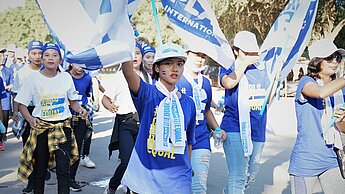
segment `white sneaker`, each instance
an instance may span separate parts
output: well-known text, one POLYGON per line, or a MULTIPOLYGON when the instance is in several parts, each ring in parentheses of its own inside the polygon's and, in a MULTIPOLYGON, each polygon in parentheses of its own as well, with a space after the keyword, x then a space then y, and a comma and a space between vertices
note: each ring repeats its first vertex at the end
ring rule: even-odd
POLYGON ((84 166, 88 168, 95 168, 96 166, 94 162, 90 160, 91 159, 87 156, 86 156, 80 160, 80 165, 84 166))

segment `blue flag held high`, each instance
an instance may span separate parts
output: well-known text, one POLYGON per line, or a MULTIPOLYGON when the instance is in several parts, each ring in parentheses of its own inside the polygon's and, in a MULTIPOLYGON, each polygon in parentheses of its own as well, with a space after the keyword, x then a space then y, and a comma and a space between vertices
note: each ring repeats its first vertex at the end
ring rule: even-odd
POLYGON ((318 0, 290 0, 278 17, 271 28, 260 50, 260 65, 265 66, 271 81, 271 85, 268 89, 265 101, 263 105, 262 112, 264 111, 270 93, 276 89, 273 86, 275 81, 284 80, 304 51, 310 39, 312 30, 314 23, 318 5, 318 0))
POLYGON ((61 0, 57 1, 51 0, 36 0, 41 10, 43 16, 52 36, 55 40, 65 51, 65 60, 69 63, 73 63, 87 69, 97 69, 121 63, 132 59, 132 53, 134 53, 135 43, 133 29, 129 20, 129 13, 133 13, 137 4, 138 0, 101 0, 97 1, 89 0, 61 0))
POLYGON ((191 50, 204 53, 226 68, 229 68, 234 60, 234 57, 230 46, 220 28, 214 13, 207 0, 188 0, 190 1, 182 0, 161 0, 164 10, 176 33, 191 50))

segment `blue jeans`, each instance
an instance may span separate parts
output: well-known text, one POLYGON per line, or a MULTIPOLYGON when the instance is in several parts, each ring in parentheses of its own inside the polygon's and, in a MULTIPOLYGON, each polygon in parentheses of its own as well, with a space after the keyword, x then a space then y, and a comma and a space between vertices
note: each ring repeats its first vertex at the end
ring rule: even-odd
POLYGON ((226 135, 226 139, 223 143, 224 152, 226 156, 226 160, 228 168, 228 179, 227 184, 224 190, 224 194, 243 194, 244 192, 245 187, 247 178, 247 168, 249 160, 249 157, 245 157, 243 152, 241 140, 239 132, 227 132, 226 135))
POLYGON ((194 149, 196 150, 192 150, 192 157, 191 162, 194 175, 192 178, 192 193, 195 194, 206 194, 207 190, 207 180, 209 165, 210 160, 210 156, 211 154, 209 149, 194 149))
POLYGON ((254 182, 255 180, 255 178, 259 170, 259 165, 261 157, 262 152, 264 147, 265 142, 259 142, 253 141, 253 151, 249 161, 248 172, 247 177, 248 175, 247 182, 247 186, 249 186, 249 184, 254 182))

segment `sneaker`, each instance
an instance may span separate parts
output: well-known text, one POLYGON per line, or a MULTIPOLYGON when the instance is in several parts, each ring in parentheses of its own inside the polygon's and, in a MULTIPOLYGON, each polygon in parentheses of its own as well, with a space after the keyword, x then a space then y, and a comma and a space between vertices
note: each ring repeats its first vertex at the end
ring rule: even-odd
POLYGON ((73 180, 73 181, 70 182, 70 189, 75 192, 83 191, 82 190, 82 186, 80 186, 77 182, 73 180))
POLYGON ((22 190, 22 193, 33 193, 34 189, 34 188, 33 184, 28 183, 27 187, 22 190))
POLYGON ((126 194, 128 189, 127 188, 126 186, 122 185, 120 185, 117 189, 116 193, 119 194, 126 194))
POLYGON ((116 192, 116 191, 109 188, 109 186, 108 184, 104 192, 102 193, 105 194, 115 194, 116 192))
POLYGON ((56 166, 54 166, 48 169, 48 170, 52 172, 56 172, 56 166))
POLYGON ((0 151, 4 151, 5 150, 5 146, 3 142, 0 141, 0 151))
POLYGON ((84 166, 88 168, 94 168, 96 167, 95 163, 91 161, 91 159, 87 156, 86 156, 80 160, 80 165, 84 166))

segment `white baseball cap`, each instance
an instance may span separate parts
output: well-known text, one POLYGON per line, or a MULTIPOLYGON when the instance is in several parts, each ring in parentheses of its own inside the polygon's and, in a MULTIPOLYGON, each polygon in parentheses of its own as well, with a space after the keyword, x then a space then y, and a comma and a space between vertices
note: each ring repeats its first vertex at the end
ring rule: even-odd
POLYGON ((157 63, 165 59, 170 58, 178 58, 183 60, 186 61, 187 57, 184 51, 181 46, 178 45, 170 42, 168 42, 157 47, 155 56, 154 61, 153 63, 157 63))
POLYGON ((16 46, 13 44, 9 44, 7 48, 7 51, 10 52, 15 52, 16 46))
POLYGON ((233 45, 238 48, 242 50, 242 51, 249 52, 259 52, 259 48, 255 34, 252 33, 247 31, 239 31, 235 36, 233 45))
POLYGON ((308 48, 309 54, 309 58, 311 59, 315 57, 321 58, 325 58, 331 55, 336 52, 343 56, 345 55, 345 50, 341 48, 337 48, 333 41, 328 39, 324 39, 316 41, 308 48))
POLYGON ((17 58, 24 58, 25 54, 25 50, 22 48, 17 48, 15 49, 16 57, 17 58))

